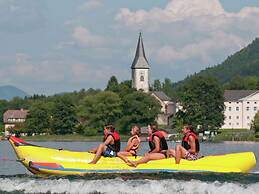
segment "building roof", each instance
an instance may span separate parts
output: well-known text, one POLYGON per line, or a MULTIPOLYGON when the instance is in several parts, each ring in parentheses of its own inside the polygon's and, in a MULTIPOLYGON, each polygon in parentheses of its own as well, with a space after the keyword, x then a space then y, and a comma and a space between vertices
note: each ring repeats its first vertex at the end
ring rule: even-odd
POLYGON ((134 60, 131 67, 133 69, 149 69, 149 64, 146 58, 144 48, 142 37, 141 33, 140 32, 139 37, 137 47, 134 60))
POLYGON ((3 119, 4 123, 8 123, 8 119, 12 118, 19 119, 25 119, 28 113, 28 110, 21 109, 19 110, 7 110, 3 115, 3 119))
POLYGON ((153 91, 152 93, 156 96, 162 101, 171 101, 173 100, 164 93, 165 92, 159 91, 153 91))
POLYGON ((237 101, 254 93, 258 91, 256 90, 225 90, 224 95, 225 102, 226 101, 237 101))

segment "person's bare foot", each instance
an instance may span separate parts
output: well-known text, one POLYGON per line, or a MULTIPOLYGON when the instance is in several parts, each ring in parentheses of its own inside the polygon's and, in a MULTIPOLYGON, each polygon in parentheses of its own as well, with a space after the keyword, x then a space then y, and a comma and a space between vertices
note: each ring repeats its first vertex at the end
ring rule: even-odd
POLYGON ((96 162, 92 161, 87 164, 96 164, 96 162))
POLYGON ((129 166, 133 167, 137 167, 137 164, 133 161, 128 160, 126 164, 129 166))

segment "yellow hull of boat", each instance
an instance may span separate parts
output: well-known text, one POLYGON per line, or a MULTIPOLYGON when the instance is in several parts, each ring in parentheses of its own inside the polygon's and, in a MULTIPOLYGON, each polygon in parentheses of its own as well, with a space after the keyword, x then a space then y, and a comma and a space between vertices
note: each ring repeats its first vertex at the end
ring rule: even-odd
MULTIPOLYGON (((231 172, 236 173, 248 173, 256 164, 256 159, 253 152, 248 152, 227 154, 223 155, 207 156, 194 161, 181 160, 181 164, 176 164, 173 158, 151 161, 146 164, 141 164, 136 167, 130 167, 124 163, 120 158, 109 158, 101 157, 97 164, 88 164, 94 156, 93 154, 86 152, 75 152, 64 150, 53 149, 32 145, 17 138, 10 138, 9 140, 18 158, 25 167, 30 171, 35 174, 58 175, 83 175, 87 173, 113 173, 156 172, 206 172, 229 173, 231 172)), ((137 160, 142 157, 129 157, 130 160, 137 160)))

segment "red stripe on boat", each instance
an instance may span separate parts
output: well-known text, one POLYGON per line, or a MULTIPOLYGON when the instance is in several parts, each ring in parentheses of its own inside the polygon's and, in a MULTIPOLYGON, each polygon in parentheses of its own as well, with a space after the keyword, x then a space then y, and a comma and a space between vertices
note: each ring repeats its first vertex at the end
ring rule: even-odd
POLYGON ((59 168, 63 166, 60 165, 55 163, 51 163, 39 162, 32 162, 31 165, 35 165, 40 166, 52 168, 59 168))
POLYGON ((21 139, 18 138, 14 136, 10 136, 10 138, 8 139, 11 139, 14 143, 25 144, 23 145, 27 145, 30 144, 26 142, 21 139))

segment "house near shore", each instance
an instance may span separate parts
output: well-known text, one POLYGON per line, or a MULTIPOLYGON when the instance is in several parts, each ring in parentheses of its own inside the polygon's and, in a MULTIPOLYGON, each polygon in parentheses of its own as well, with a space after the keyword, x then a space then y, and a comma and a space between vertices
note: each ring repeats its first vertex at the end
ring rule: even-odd
POLYGON ((25 122, 26 118, 28 114, 28 110, 22 109, 18 109, 20 110, 8 110, 4 112, 3 117, 4 127, 5 131, 5 135, 7 135, 9 134, 9 130, 14 128, 18 125, 25 122))
POLYGON ((163 92, 161 91, 154 91, 150 93, 152 94, 151 95, 158 100, 161 106, 160 114, 158 114, 156 120, 159 125, 169 125, 169 121, 170 117, 176 113, 176 103, 169 97, 163 92))
POLYGON ((220 128, 229 129, 250 129, 255 115, 259 109, 259 90, 226 90, 224 93, 225 117, 224 123, 222 127, 220 128))

